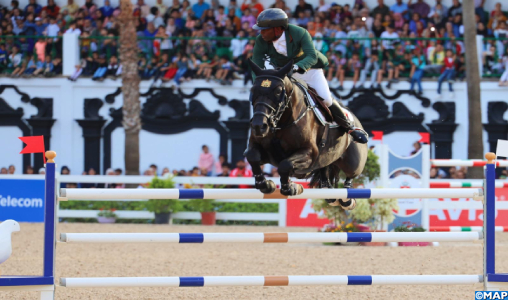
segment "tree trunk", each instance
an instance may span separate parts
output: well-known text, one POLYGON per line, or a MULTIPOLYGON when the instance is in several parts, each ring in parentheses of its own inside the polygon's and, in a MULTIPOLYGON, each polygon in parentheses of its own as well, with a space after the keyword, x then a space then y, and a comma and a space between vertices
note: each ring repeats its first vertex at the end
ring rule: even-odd
POLYGON ((140 79, 138 75, 137 65, 138 61, 138 53, 137 36, 133 13, 133 6, 130 0, 121 0, 120 5, 121 13, 119 17, 120 25, 120 59, 122 67, 122 83, 123 105, 123 125, 125 132, 125 175, 139 175, 139 133, 141 129, 139 90, 140 79))
MULTIPOLYGON (((465 0, 463 3, 464 37, 466 56, 466 68, 468 103, 468 124, 469 128, 468 135, 468 159, 483 159, 483 133, 481 107, 480 78, 477 52, 476 39, 475 5, 473 0, 465 0)), ((468 178, 483 178, 483 172, 482 168, 468 168, 468 178)))

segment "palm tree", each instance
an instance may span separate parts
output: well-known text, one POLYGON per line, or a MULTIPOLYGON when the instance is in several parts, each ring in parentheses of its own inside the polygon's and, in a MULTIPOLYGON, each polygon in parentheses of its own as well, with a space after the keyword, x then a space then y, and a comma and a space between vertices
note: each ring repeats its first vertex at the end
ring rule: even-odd
MULTIPOLYGON (((468 158, 473 159, 483 159, 483 132, 481 108, 480 78, 477 51, 476 36, 475 5, 475 1, 468 0, 463 2, 464 28, 464 37, 466 56, 467 83, 468 105, 468 124, 469 128, 468 135, 468 158)), ((470 168, 468 171, 468 178, 483 178, 483 170, 480 168, 470 168)))
POLYGON ((140 79, 138 75, 137 65, 139 47, 138 49, 135 21, 133 14, 133 5, 130 0, 120 0, 120 7, 121 13, 119 17, 120 27, 120 58, 122 66, 122 83, 123 105, 123 125, 125 132, 125 175, 139 175, 139 133, 141 129, 139 90, 140 79))

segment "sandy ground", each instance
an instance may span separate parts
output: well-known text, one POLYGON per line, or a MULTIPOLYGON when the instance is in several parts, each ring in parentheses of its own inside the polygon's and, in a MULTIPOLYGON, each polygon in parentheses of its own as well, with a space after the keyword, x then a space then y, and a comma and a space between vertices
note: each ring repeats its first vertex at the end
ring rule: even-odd
MULTIPOLYGON (((482 274, 482 244, 464 243, 443 243, 438 247, 400 247, 328 246, 317 244, 159 244, 57 244, 56 277, 119 277, 123 276, 144 277, 160 276, 251 275, 313 275, 456 274, 482 274)), ((296 287, 213 287, 191 288, 141 288, 119 289, 68 289, 57 286, 56 299, 255 299, 473 299, 475 290, 481 290, 481 286, 318 286, 296 287)), ((88 232, 251 232, 314 231, 308 228, 250 227, 244 226, 219 226, 207 227, 197 226, 113 224, 74 224, 58 224, 57 233, 88 232)), ((1 274, 41 275, 42 271, 42 245, 43 227, 39 224, 21 224, 21 231, 13 235, 14 252, 12 257, 0 267, 1 274)), ((508 261, 502 259, 508 249, 508 234, 498 233, 497 262, 497 271, 508 271, 508 261)), ((38 294, 33 292, 0 292, 0 299, 16 300, 38 299, 38 294)))

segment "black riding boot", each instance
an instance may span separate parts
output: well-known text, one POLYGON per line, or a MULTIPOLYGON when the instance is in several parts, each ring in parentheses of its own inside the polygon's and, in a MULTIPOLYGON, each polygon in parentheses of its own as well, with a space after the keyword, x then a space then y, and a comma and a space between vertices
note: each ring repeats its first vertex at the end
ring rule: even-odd
POLYGON ((347 129, 349 134, 350 134, 355 142, 359 143, 364 144, 368 142, 368 135, 363 129, 353 126, 349 120, 344 114, 338 102, 333 100, 332 104, 329 108, 332 114, 334 121, 339 125, 347 129))

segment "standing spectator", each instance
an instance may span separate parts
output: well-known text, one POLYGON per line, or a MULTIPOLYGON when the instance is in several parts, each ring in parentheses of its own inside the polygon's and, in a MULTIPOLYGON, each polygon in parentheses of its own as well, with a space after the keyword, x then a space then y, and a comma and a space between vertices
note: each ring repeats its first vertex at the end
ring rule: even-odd
POLYGON ((42 10, 41 4, 40 6, 36 1, 37 0, 29 0, 29 4, 26 6, 24 12, 25 12, 25 16, 29 11, 29 9, 33 9, 33 11, 32 11, 35 15, 39 15, 42 10))
POLYGON ((214 166, 214 170, 215 174, 219 174, 222 173, 223 167, 224 164, 227 163, 227 160, 225 155, 224 154, 220 154, 217 161, 215 162, 214 166))
POLYGON ((230 177, 230 168, 229 164, 225 162, 221 165, 220 172, 217 172, 216 175, 218 177, 230 177))
POLYGON ((45 11, 47 14, 49 16, 56 19, 60 11, 60 7, 55 4, 54 0, 48 0, 48 5, 44 7, 43 7, 42 11, 45 11))
POLYGON ((380 71, 380 64, 379 57, 377 51, 372 53, 370 58, 367 61, 365 65, 364 69, 361 70, 360 81, 360 85, 357 89, 364 89, 363 83, 364 84, 368 73, 371 73, 371 83, 370 87, 371 89, 375 88, 379 88, 379 86, 381 82, 382 77, 382 73, 380 71), (376 81, 377 79, 377 83, 376 85, 376 81))
POLYGON ((12 174, 11 175, 15 173, 15 167, 14 165, 10 165, 8 168, 8 174, 12 174))
POLYGON ((413 75, 411 78, 411 84, 410 89, 412 92, 414 88, 414 84, 417 83, 419 89, 418 94, 421 95, 423 94, 421 82, 422 76, 423 78, 424 68, 426 64, 425 60, 425 56, 421 53, 420 48, 416 47, 413 51, 413 56, 411 60, 414 70, 413 75))
POLYGON ((448 11, 448 15, 449 17, 453 17, 457 15, 461 15, 462 13, 462 6, 459 0, 453 0, 453 4, 452 5, 448 11))
POLYGON ((150 7, 144 3, 144 0, 137 0, 137 4, 134 7, 135 12, 136 10, 139 11, 140 15, 142 18, 146 18, 150 13, 150 7))
POLYGON ((32 175, 34 174, 34 170, 32 166, 27 166, 26 170, 27 171, 23 174, 32 175))
POLYGON ((47 26, 46 31, 46 36, 50 37, 54 37, 58 36, 58 32, 60 31, 60 27, 56 23, 56 18, 50 18, 50 24, 47 26))
POLYGON ((440 97, 441 95, 441 86, 444 80, 447 80, 449 85, 449 90, 452 94, 453 92, 452 81, 454 77, 455 69, 455 61, 456 59, 451 49, 446 50, 446 57, 444 60, 444 69, 438 80, 438 87, 437 91, 440 97))
POLYGON ((374 17, 378 14, 381 14, 383 19, 385 15, 389 15, 390 13, 390 8, 384 4, 384 0, 378 0, 378 6, 375 7, 372 11, 371 15, 374 17))
POLYGON ((79 9, 79 6, 73 2, 75 1, 73 0, 67 0, 67 5, 62 7, 62 11, 67 11, 71 16, 75 14, 79 9))
POLYGON ((3 167, 2 167, 0 171, 0 174, 5 174, 3 175, 8 174, 8 172, 7 168, 3 167))
POLYGON ((44 32, 47 26, 47 24, 43 24, 42 19, 40 17, 36 17, 35 20, 35 26, 36 34, 37 36, 41 36, 44 35, 44 32))
POLYGON ((417 13, 420 17, 424 18, 428 16, 430 12, 430 6, 422 0, 416 0, 417 2, 413 4, 411 4, 413 0, 409 0, 408 5, 408 7, 414 12, 412 13, 417 13))
POLYGON ((297 5, 293 14, 294 16, 298 16, 300 12, 301 12, 305 13, 306 11, 310 11, 312 16, 313 14, 314 16, 314 10, 311 4, 305 2, 305 0, 299 0, 297 5))
POLYGON ((110 4, 110 0, 104 0, 104 6, 102 6, 99 10, 105 18, 108 18, 112 16, 113 15, 114 9, 110 4))
POLYGON ((248 40, 244 38, 245 34, 243 31, 239 31, 235 39, 232 39, 230 48, 229 48, 232 53, 233 57, 233 60, 235 60, 240 56, 241 56, 244 50, 246 45, 248 44, 248 40))
POLYGON ((243 10, 243 15, 241 18, 241 22, 242 24, 246 22, 248 22, 248 23, 249 28, 253 28, 252 27, 256 22, 256 17, 252 15, 251 11, 249 8, 245 8, 247 9, 243 10))
POLYGON ((402 2, 404 1, 401 0, 397 0, 395 4, 394 4, 390 7, 390 11, 394 14, 399 14, 403 17, 406 17, 406 15, 408 11, 408 5, 402 2))
POLYGON ((207 145, 203 145, 202 147, 202 151, 203 151, 200 155, 199 159, 198 164, 199 169, 206 169, 207 171, 207 176, 210 176, 213 170, 214 160, 213 156, 210 152, 209 154, 209 149, 207 145))
POLYGON ((241 10, 244 11, 248 8, 250 9, 252 14, 255 18, 264 10, 264 6, 256 0, 244 0, 241 7, 241 10), (250 3, 248 3, 246 2, 250 1, 250 3))
POLYGON ((209 4, 204 2, 204 0, 197 0, 199 1, 192 6, 192 11, 193 11, 196 18, 201 19, 205 12, 209 9, 210 9, 210 5, 209 4))

